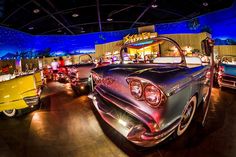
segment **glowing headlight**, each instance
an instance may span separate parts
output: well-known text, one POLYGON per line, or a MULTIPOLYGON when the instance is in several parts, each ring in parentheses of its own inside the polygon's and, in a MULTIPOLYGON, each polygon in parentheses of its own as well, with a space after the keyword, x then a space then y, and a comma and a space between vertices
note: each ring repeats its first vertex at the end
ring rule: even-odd
POLYGON ((84 90, 84 86, 82 84, 80 87, 81 90, 84 90))
POLYGON ((144 97, 146 102, 151 105, 151 106, 156 107, 158 106, 161 100, 161 91, 156 87, 152 85, 147 85, 144 90, 144 97))
POLYGON ((119 123, 125 127, 127 126, 127 122, 123 121, 125 120, 119 119, 118 122, 119 123))
POLYGON ((129 85, 130 87, 130 89, 131 95, 138 99, 141 98, 143 90, 141 81, 137 80, 132 80, 129 85))

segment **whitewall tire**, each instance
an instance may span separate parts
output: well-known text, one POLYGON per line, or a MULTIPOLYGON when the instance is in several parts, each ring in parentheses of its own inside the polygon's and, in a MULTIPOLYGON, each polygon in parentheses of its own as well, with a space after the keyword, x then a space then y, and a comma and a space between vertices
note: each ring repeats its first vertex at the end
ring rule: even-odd
POLYGON ((177 136, 180 136, 186 131, 190 124, 193 118, 194 114, 196 110, 197 103, 197 99, 196 96, 193 96, 188 102, 185 106, 184 110, 182 114, 180 122, 177 128, 177 136))
POLYGON ((16 116, 17 111, 15 110, 17 109, 13 109, 9 110, 5 110, 3 111, 4 115, 8 117, 12 117, 16 116))

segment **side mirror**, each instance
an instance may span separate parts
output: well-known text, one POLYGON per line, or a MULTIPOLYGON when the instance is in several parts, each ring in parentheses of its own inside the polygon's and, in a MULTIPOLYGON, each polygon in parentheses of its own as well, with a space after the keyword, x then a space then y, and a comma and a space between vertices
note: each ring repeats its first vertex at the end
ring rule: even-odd
POLYGON ((207 39, 202 40, 201 44, 203 53, 205 54, 203 55, 209 56, 213 53, 214 41, 214 40, 210 38, 205 38, 207 39))

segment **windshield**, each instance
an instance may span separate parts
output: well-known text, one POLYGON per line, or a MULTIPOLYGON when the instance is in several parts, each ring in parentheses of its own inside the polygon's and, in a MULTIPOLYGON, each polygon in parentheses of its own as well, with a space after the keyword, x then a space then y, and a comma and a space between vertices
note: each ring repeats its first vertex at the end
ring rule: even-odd
POLYGON ((226 56, 222 57, 222 58, 221 62, 225 64, 227 64, 236 65, 236 56, 226 56))
POLYGON ((79 64, 84 64, 93 63, 93 60, 91 56, 86 54, 87 55, 83 55, 79 56, 79 64))
POLYGON ((127 45, 123 50, 122 54, 123 58, 123 63, 147 63, 166 64, 171 64, 169 63, 179 64, 183 62, 183 51, 182 51, 177 43, 173 41, 168 38, 156 38, 154 39, 150 39, 141 41, 127 45))

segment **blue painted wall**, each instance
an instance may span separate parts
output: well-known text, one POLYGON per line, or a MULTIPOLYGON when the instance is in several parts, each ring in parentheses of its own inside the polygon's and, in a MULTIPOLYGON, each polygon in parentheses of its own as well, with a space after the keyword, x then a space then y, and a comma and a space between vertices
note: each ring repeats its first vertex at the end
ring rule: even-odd
POLYGON ((26 33, 21 32, 11 29, 0 26, 0 55, 1 59, 7 59, 17 57, 29 58, 33 57, 42 56, 59 56, 72 54, 95 53, 95 45, 120 40, 128 34, 134 34, 138 32, 137 29, 123 30, 119 31, 107 32, 102 32, 79 35, 44 35, 42 36, 38 35, 34 36, 26 33))
POLYGON ((236 2, 234 2, 234 4, 229 8, 211 13, 201 16, 191 20, 172 23, 156 24, 155 27, 155 31, 159 33, 160 34, 167 34, 188 33, 197 33, 206 31, 211 33, 213 38, 216 40, 216 45, 229 45, 236 44, 236 2))
POLYGON ((0 57, 8 53, 15 53, 23 51, 30 51, 32 47, 33 36, 22 32, 7 28, 3 27, 0 27, 0 57))
POLYGON ((73 54, 90 53, 95 53, 95 45, 97 44, 101 44, 105 43, 119 40, 123 39, 124 36, 128 34, 132 34, 137 33, 137 29, 132 29, 130 30, 126 30, 110 32, 94 33, 79 35, 73 35, 53 36, 35 36, 34 43, 34 49, 36 50, 40 50, 44 49, 51 48, 52 55, 59 55, 65 53, 73 54), (64 52, 61 51, 63 50, 64 52))

